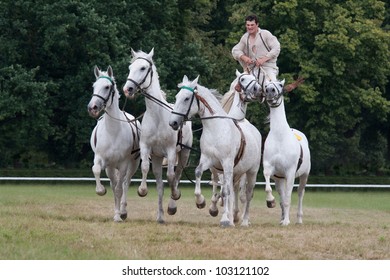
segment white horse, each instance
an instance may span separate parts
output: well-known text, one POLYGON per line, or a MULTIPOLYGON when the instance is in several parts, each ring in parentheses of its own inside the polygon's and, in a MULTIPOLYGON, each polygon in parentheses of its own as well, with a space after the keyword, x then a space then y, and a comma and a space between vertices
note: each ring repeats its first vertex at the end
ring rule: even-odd
MULTIPOLYGON (((253 96, 260 91, 259 85, 250 79, 247 79, 236 70, 236 79, 231 83, 229 91, 224 94, 220 102, 224 110, 228 115, 230 117, 235 120, 240 124, 244 122, 249 122, 245 119, 248 101, 245 100, 246 95, 253 96)), ((238 214, 239 210, 238 205, 238 197, 240 197, 244 210, 246 207, 246 186, 247 182, 245 173, 241 177, 234 182, 235 199, 234 222, 239 221, 238 214), (238 196, 238 189, 240 192, 240 196, 238 196)), ((218 214, 217 202, 221 199, 221 192, 218 192, 218 188, 223 180, 223 174, 212 174, 213 193, 212 195, 211 204, 209 210, 211 216, 217 216, 218 214)), ((202 208, 205 206, 205 202, 200 205, 197 204, 198 208, 202 208)))
POLYGON ((164 222, 164 213, 162 204, 164 190, 162 176, 162 167, 163 157, 167 158, 168 163, 167 172, 167 177, 168 183, 171 189, 171 197, 168 207, 168 214, 172 215, 176 213, 177 208, 175 200, 179 199, 181 195, 178 185, 182 172, 187 164, 193 139, 192 132, 191 123, 187 123, 178 131, 172 130, 169 126, 169 121, 170 113, 172 109, 166 100, 165 95, 161 90, 157 71, 152 59, 154 51, 152 48, 151 53, 147 54, 141 51, 137 52, 132 51, 133 58, 129 67, 129 75, 123 89, 126 96, 130 98, 134 97, 139 89, 145 96, 146 110, 142 122, 142 131, 140 142, 142 178, 142 182, 138 189, 139 196, 145 196, 148 192, 146 179, 149 171, 149 159, 151 158, 152 164, 152 168, 156 181, 158 193, 158 209, 157 220, 160 224, 164 222), (178 155, 177 165, 175 171, 175 164, 178 155))
POLYGON ((221 226, 234 226, 234 218, 233 207, 237 205, 235 202, 235 194, 233 187, 237 181, 245 174, 247 182, 246 193, 246 205, 242 219, 242 226, 249 226, 249 208, 252 197, 257 174, 260 165, 261 153, 261 136, 258 130, 252 125, 246 121, 239 123, 227 115, 220 103, 210 90, 198 84, 198 77, 193 81, 189 81, 185 75, 182 82, 179 86, 180 90, 176 96, 176 101, 169 123, 173 129, 178 129, 183 123, 187 119, 196 114, 200 116, 203 126, 203 130, 200 141, 200 148, 201 152, 200 161, 195 171, 196 180, 195 193, 197 204, 204 204, 204 198, 201 192, 200 180, 202 175, 205 170, 210 169, 214 175, 223 172, 222 193, 224 212, 220 222, 221 226))
POLYGON ((116 85, 111 66, 108 67, 107 72, 102 72, 95 65, 94 72, 96 77, 96 81, 93 86, 93 94, 88 106, 88 111, 91 117, 97 118, 103 110, 105 113, 99 120, 92 133, 90 141, 91 147, 95 154, 94 159, 94 164, 92 168, 96 182, 96 193, 99 195, 106 195, 106 188, 101 184, 100 177, 101 171, 105 170, 110 182, 115 198, 115 210, 114 221, 120 222, 127 218, 127 193, 130 182, 140 163, 139 154, 139 141, 140 123, 131 115, 119 109, 119 94, 116 85))
POLYGON ((291 201, 291 196, 295 179, 299 177, 297 223, 301 225, 303 214, 302 205, 305 188, 310 171, 311 165, 310 153, 308 141, 306 137, 302 132, 290 128, 286 118, 283 93, 284 91, 284 79, 283 81, 271 82, 266 84, 265 95, 265 99, 270 109, 270 130, 264 145, 263 162, 263 172, 266 182, 267 200, 271 205, 274 200, 270 183, 271 178, 275 181, 275 185, 280 197, 280 203, 282 212, 280 224, 286 226, 291 222, 289 216, 291 201))

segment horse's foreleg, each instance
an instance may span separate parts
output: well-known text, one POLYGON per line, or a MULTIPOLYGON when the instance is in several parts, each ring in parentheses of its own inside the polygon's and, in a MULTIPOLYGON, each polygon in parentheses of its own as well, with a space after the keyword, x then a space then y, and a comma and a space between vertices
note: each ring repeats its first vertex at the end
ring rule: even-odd
POLYGON ((308 179, 308 177, 305 173, 303 176, 302 174, 299 180, 298 195, 298 205, 297 218, 297 222, 298 224, 302 224, 303 222, 303 199, 305 191, 305 187, 308 179))
POLYGON ((100 174, 101 176, 102 167, 100 163, 98 163, 98 161, 95 157, 93 168, 92 166, 92 171, 94 175, 96 183, 96 190, 95 188, 96 194, 97 194, 101 196, 105 195, 107 191, 106 189, 101 183, 100 174))
POLYGON ((270 171, 266 170, 266 168, 264 168, 263 175, 264 175, 266 186, 265 184, 266 199, 266 203, 268 208, 274 208, 276 205, 275 201, 275 197, 272 194, 272 189, 270 181, 271 175, 272 175, 270 171))
POLYGON ((149 171, 150 165, 149 158, 150 154, 150 150, 145 147, 144 146, 141 150, 141 162, 142 180, 140 186, 139 186, 137 191, 139 196, 141 197, 145 197, 146 196, 148 192, 147 183, 147 176, 149 171))
POLYGON ((110 184, 114 194, 114 218, 113 218, 115 222, 122 222, 122 220, 120 216, 120 205, 123 192, 122 183, 123 182, 122 178, 119 178, 119 172, 117 169, 113 168, 106 168, 106 173, 110 180, 110 184))
POLYGON ((287 175, 285 180, 283 180, 285 185, 281 186, 280 185, 281 193, 281 205, 283 208, 283 212, 284 216, 280 224, 284 226, 286 226, 290 224, 289 213, 290 213, 291 201, 291 196, 293 188, 295 178, 293 173, 291 172, 287 175))

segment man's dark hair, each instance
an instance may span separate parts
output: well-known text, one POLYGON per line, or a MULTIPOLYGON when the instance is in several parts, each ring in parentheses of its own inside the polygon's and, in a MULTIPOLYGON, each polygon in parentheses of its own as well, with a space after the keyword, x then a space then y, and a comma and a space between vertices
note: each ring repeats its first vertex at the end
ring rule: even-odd
POLYGON ((249 15, 245 18, 245 22, 248 21, 255 21, 256 24, 258 24, 258 17, 256 15, 252 14, 253 15, 249 15))

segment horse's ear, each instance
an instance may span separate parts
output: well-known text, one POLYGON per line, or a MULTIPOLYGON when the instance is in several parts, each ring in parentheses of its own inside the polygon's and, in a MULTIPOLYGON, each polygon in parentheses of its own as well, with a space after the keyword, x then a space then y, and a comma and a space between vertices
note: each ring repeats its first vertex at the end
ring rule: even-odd
POLYGON ((148 55, 149 58, 151 59, 153 57, 154 53, 154 46, 148 55))
POLYGON ((136 53, 133 49, 132 47, 131 49, 131 53, 132 57, 135 57, 136 55, 136 53))
POLYGON ((199 77, 201 76, 198 75, 194 81, 192 81, 198 83, 199 77))
POLYGON ((107 73, 109 77, 113 77, 113 70, 111 66, 108 66, 107 73))
POLYGON ((236 77, 239 77, 241 74, 236 68, 236 77))
POLYGON ((281 82, 282 86, 283 87, 285 83, 285 79, 284 78, 281 82))
POLYGON ((183 77, 182 83, 188 83, 189 80, 187 76, 185 74, 183 77))
POLYGON ((196 86, 197 86, 199 78, 199 75, 198 75, 195 80, 192 81, 191 84, 194 89, 196 86))
POLYGON ((100 75, 100 70, 97 65, 96 67, 95 65, 94 70, 94 74, 97 79, 100 75))

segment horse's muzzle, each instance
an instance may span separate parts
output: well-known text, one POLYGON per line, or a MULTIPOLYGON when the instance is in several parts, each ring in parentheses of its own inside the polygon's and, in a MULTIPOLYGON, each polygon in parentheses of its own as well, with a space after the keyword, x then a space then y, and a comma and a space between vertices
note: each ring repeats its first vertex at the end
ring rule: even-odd
POLYGON ((88 106, 88 112, 90 116, 94 118, 98 118, 100 114, 101 109, 100 111, 97 106, 92 107, 88 106))
POLYGON ((132 87, 124 87, 123 89, 124 93, 127 98, 132 99, 135 97, 136 89, 132 87))
POLYGON ((178 130, 179 126, 179 123, 176 121, 171 120, 170 122, 169 120, 169 125, 173 128, 171 129, 178 130))

